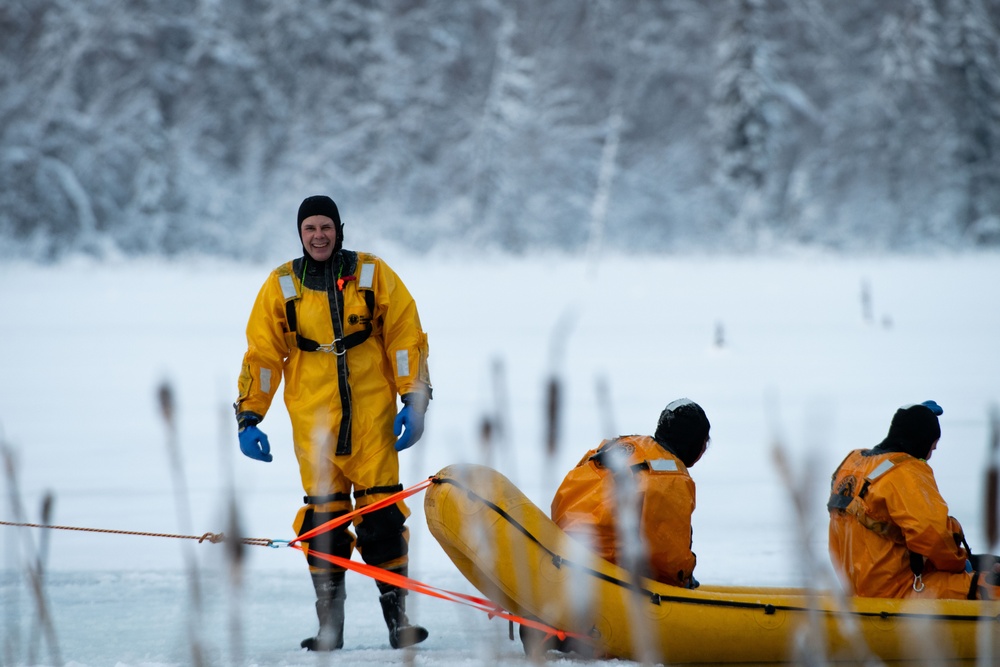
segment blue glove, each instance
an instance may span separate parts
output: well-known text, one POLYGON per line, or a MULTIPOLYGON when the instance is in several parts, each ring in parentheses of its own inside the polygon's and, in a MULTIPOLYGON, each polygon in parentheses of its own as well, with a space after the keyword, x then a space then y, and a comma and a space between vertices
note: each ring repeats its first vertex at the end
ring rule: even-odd
POLYGON ((403 396, 404 406, 397 415, 394 422, 394 434, 398 436, 402 435, 395 443, 394 447, 397 452, 403 451, 416 443, 422 435, 424 428, 424 411, 426 407, 426 401, 422 405, 416 400, 407 400, 410 394, 403 396))
POLYGON ((928 400, 921 403, 921 404, 931 410, 934 415, 939 416, 943 415, 943 408, 934 401, 932 400, 928 400))
POLYGON ((239 430, 238 434, 240 447, 243 454, 252 459, 266 462, 270 462, 274 459, 270 453, 269 442, 267 436, 255 425, 249 425, 239 430))

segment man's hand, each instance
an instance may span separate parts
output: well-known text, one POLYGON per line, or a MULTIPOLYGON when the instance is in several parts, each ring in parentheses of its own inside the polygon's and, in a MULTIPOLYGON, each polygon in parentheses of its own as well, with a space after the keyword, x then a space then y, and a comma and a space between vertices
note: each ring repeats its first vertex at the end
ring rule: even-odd
POLYGON ((397 452, 403 451, 416 443, 422 435, 424 428, 424 415, 427 405, 427 400, 423 395, 407 393, 402 398, 404 405, 396 417, 394 423, 394 434, 399 437, 394 446, 397 452))
POLYGON ((267 436, 254 424, 241 428, 238 433, 240 448, 243 454, 252 459, 266 462, 270 462, 274 459, 270 453, 270 446, 267 436))

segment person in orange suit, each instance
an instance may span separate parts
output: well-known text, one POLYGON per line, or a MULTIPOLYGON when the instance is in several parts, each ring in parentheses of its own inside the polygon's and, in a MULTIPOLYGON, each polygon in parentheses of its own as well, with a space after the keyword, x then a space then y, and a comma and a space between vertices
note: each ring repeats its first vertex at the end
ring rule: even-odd
POLYGON ((887 436, 875 448, 853 450, 832 475, 829 509, 829 552, 834 565, 851 594, 864 597, 964 599, 995 598, 997 591, 996 557, 971 555, 960 522, 950 515, 948 506, 940 493, 928 461, 937 447, 941 434, 939 419, 944 410, 934 401, 900 407, 893 416, 887 436))
MULTIPOLYGON (((695 484, 688 471, 705 454, 709 441, 710 423, 704 410, 696 402, 683 398, 670 402, 660 414, 654 435, 626 435, 603 441, 598 447, 588 451, 562 481, 551 503, 551 517, 567 534, 603 558, 628 570, 636 577, 646 577, 674 586, 695 588, 699 585, 693 574, 697 560, 692 548, 692 515, 696 505, 695 484)), ((521 624, 519 632, 526 653, 534 656, 551 649, 594 657, 593 647, 571 638, 546 637, 539 631, 521 624)))
POLYGON ((660 415, 654 435, 627 435, 604 441, 595 449, 590 450, 566 476, 555 494, 551 507, 551 518, 569 535, 585 544, 603 558, 639 574, 670 585, 693 588, 699 585, 693 575, 697 558, 692 549, 692 514, 695 508, 695 484, 687 470, 701 458, 708 446, 710 423, 703 409, 690 399, 679 399, 667 405, 660 415), (623 512, 635 512, 632 518, 623 512))

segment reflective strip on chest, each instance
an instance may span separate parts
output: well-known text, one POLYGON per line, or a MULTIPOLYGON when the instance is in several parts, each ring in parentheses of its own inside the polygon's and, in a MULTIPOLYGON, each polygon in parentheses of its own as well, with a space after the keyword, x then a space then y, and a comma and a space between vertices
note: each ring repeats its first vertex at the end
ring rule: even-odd
POLYGON ((284 299, 287 301, 297 297, 297 293, 293 277, 290 275, 280 275, 278 278, 284 299))
POLYGON ((678 469, 676 461, 672 459, 655 459, 647 461, 651 471, 660 472, 676 472, 678 469))
POLYGON ((371 289, 373 281, 375 267, 375 263, 363 263, 361 267, 358 283, 358 287, 364 289, 371 289))
POLYGON ((880 463, 866 478, 873 481, 892 468, 894 465, 893 461, 887 459, 880 463))

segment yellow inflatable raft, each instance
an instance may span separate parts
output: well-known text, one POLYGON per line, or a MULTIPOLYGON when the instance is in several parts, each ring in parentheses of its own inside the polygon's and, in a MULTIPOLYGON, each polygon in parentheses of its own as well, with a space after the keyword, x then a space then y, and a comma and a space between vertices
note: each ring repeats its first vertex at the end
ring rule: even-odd
POLYGON ((844 598, 833 593, 791 588, 709 587, 687 590, 644 579, 633 581, 628 572, 596 556, 570 538, 504 476, 487 467, 469 464, 449 466, 439 472, 425 496, 425 511, 429 529, 465 577, 485 596, 508 612, 538 620, 555 628, 588 637, 600 655, 647 662, 690 663, 753 663, 837 661, 864 662, 907 660, 928 664, 979 659, 979 664, 1000 664, 1000 602, 844 598))

